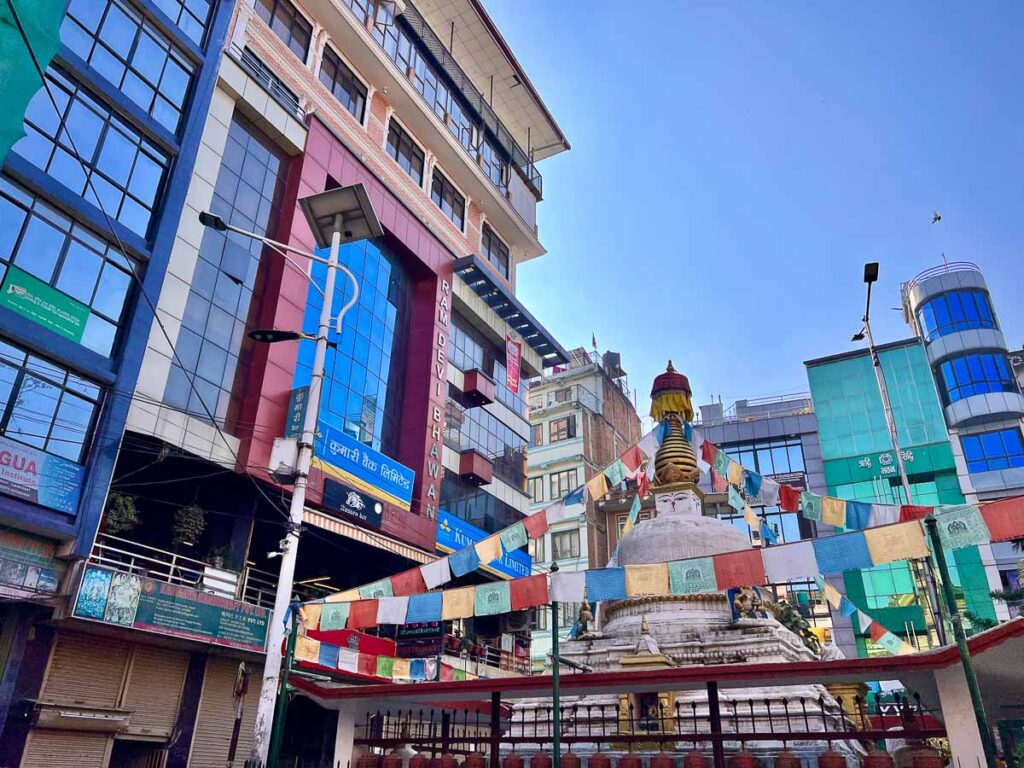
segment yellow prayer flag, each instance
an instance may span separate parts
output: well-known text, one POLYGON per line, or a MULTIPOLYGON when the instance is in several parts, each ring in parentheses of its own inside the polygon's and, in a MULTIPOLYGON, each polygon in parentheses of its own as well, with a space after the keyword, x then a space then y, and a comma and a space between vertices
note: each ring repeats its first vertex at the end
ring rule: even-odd
POLYGON ((502 549, 500 539, 497 535, 493 535, 478 542, 474 545, 475 550, 481 564, 486 565, 501 558, 502 554, 502 549))
POLYGON ((393 662, 392 671, 392 679, 407 679, 411 677, 410 666, 410 660, 405 658, 395 658, 393 662))
POLYGON ((895 561, 922 558, 929 554, 920 521, 915 520, 896 524, 864 529, 864 535, 873 566, 895 561))
POLYGON ((917 653, 917 649, 908 642, 904 641, 901 646, 899 651, 898 651, 897 655, 902 656, 917 653))
POLYGON ((608 482, 603 472, 595 475, 586 485, 588 492, 589 498, 595 501, 599 501, 606 495, 608 488, 608 482))
POLYGON ((475 586, 460 588, 443 591, 442 616, 443 620, 472 617, 474 613, 475 603, 475 586))
POLYGON ((317 630, 319 626, 323 605, 315 603, 301 605, 299 609, 299 619, 301 623, 307 630, 310 629, 317 630))
POLYGON ((352 602, 361 599, 359 595, 358 589, 351 589, 332 594, 325 597, 325 602, 352 602))
POLYGON ((296 639, 294 654, 295 660, 318 663, 319 659, 320 641, 311 638, 305 635, 298 635, 296 639))
POLYGON ((824 586, 824 595, 827 602, 832 608, 838 609, 841 603, 842 597, 841 593, 832 585, 830 583, 826 582, 824 586))
POLYGON ((728 479, 731 484, 741 487, 744 485, 744 473, 742 465, 735 461, 730 459, 728 473, 728 479))
POLYGON ((625 566, 626 591, 628 596, 632 597, 641 596, 662 596, 669 595, 668 567, 667 563, 644 565, 629 565, 625 566))
POLYGON ((760 520, 756 514, 753 511, 749 503, 744 503, 743 515, 746 523, 756 532, 760 532, 760 520))
POLYGON ((622 534, 620 539, 628 535, 635 526, 631 520, 627 518, 626 522, 624 524, 622 534))
POLYGON ((828 496, 822 498, 822 514, 821 521, 823 524, 841 528, 846 528, 846 500, 828 496))

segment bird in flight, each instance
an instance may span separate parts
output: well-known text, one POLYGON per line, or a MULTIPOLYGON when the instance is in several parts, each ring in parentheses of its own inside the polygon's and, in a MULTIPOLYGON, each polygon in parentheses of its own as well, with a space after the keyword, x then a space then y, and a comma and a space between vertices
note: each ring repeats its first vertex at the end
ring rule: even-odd
POLYGON ((938 222, 942 219, 942 217, 937 211, 933 211, 931 223, 934 224, 938 222))

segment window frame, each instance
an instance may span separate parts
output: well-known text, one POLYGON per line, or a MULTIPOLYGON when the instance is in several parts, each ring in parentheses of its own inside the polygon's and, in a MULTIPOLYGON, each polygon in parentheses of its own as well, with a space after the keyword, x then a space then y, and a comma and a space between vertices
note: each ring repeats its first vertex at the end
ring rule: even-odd
MULTIPOLYGON (((345 109, 351 115, 363 126, 367 113, 369 89, 365 81, 361 78, 332 44, 328 43, 324 47, 319 69, 317 73, 317 79, 345 109), (347 79, 363 92, 358 95, 361 102, 357 112, 340 98, 336 90, 339 83, 338 74, 343 71, 347 73, 347 79), (331 80, 331 86, 324 81, 324 69, 325 63, 335 68, 335 75, 331 80), (329 60, 330 56, 334 60, 329 60)), ((342 88, 343 92, 351 98, 351 95, 347 89, 342 88)))
POLYGON ((939 388, 945 406, 973 396, 1000 392, 1020 394, 1020 389, 1006 353, 1001 350, 974 350, 944 359, 937 364, 939 388), (993 379, 987 368, 990 361, 996 375, 993 379))
POLYGON ((481 252, 487 261, 496 267, 500 275, 506 280, 510 280, 511 251, 508 245, 493 229, 488 223, 484 222, 481 227, 481 252), (495 256, 493 252, 496 248, 498 252, 495 256))
POLYGON ((412 135, 393 114, 389 120, 388 129, 385 134, 384 147, 386 153, 398 166, 404 172, 422 189, 426 173, 426 153, 422 146, 414 139, 412 135), (402 163, 402 147, 403 139, 413 151, 413 155, 410 160, 408 170, 402 163), (420 169, 418 178, 413 173, 413 166, 411 159, 416 159, 417 152, 420 169), (392 154, 391 138, 392 131, 395 131, 398 142, 394 148, 396 153, 392 154))
POLYGON ((969 474, 1024 467, 1024 437, 1019 426, 960 436, 962 450, 969 474), (985 438, 994 437, 999 441, 1002 454, 989 453, 990 446, 985 438), (1007 435, 1016 435, 1016 446, 1010 446, 1007 440, 1007 435))
POLYGON ((313 24, 296 5, 289 0, 254 0, 253 5, 255 13, 268 27, 300 60, 304 65, 308 60, 309 55, 313 40, 313 24), (287 25, 288 39, 274 22, 284 15, 279 13, 280 9, 291 10, 291 23, 287 25), (302 54, 294 47, 296 26, 306 25, 306 41, 302 49, 302 54), (261 8, 266 10, 268 15, 266 17, 260 12, 261 8))
POLYGON ((544 423, 541 422, 536 424, 531 425, 531 430, 530 445, 536 447, 544 446, 544 423))
POLYGON ((544 493, 545 475, 538 475, 536 476, 527 478, 527 493, 534 503, 545 501, 544 493), (536 492, 539 488, 539 494, 536 492))
POLYGON ((440 168, 436 163, 432 170, 430 188, 429 192, 431 201, 435 204, 445 217, 449 219, 458 229, 461 233, 465 234, 467 205, 468 198, 440 168), (461 203, 461 209, 458 216, 456 216, 456 197, 461 203), (440 182, 441 189, 435 200, 435 187, 440 182), (451 213, 446 212, 444 206, 445 202, 450 202, 451 213), (446 201, 446 192, 453 199, 446 201))
POLYGON ((555 531, 550 534, 551 540, 551 561, 556 562, 571 559, 577 559, 581 557, 581 540, 579 528, 572 528, 564 531, 555 531), (562 546, 559 542, 568 542, 568 554, 561 551, 562 546), (575 550, 575 554, 571 553, 575 550))
POLYGON ((576 414, 569 414, 569 415, 548 421, 548 443, 560 442, 577 438, 576 427, 576 414), (564 435, 562 434, 564 425, 564 435))
POLYGON ((930 297, 919 306, 915 314, 923 336, 930 342, 938 338, 955 333, 971 330, 984 329, 998 330, 998 324, 989 294, 980 288, 958 288, 930 297), (940 310, 945 315, 940 319, 940 310), (959 314, 954 314, 954 310, 959 310, 959 314))
POLYGON ((550 473, 548 477, 549 500, 554 501, 562 499, 580 486, 578 467, 573 467, 568 469, 550 473), (563 488, 568 488, 563 492, 563 488))

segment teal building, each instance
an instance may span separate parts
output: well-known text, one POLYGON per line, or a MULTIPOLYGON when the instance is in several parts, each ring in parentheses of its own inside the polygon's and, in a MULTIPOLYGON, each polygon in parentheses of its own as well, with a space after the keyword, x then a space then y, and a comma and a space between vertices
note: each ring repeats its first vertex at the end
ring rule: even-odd
MULTIPOLYGON (((827 494, 849 500, 897 504, 907 504, 871 359, 866 349, 805 362, 818 428, 827 494)), ((927 505, 964 503, 955 460, 941 404, 923 343, 916 338, 875 347, 888 389, 914 504, 927 505)), ((923 583, 917 564, 900 562, 846 575, 841 585, 849 598, 887 628, 922 648, 936 643, 923 583)), ((959 607, 975 617, 997 618, 989 592, 993 587, 978 547, 953 552, 950 559, 959 607)), ((869 638, 840 616, 834 616, 837 639, 845 650, 866 657, 881 652, 869 638)))

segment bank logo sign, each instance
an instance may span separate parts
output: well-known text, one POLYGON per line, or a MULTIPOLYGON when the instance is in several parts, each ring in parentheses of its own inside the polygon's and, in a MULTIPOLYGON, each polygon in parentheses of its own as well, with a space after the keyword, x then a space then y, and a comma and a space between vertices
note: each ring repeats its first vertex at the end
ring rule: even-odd
POLYGON ((415 474, 413 470, 386 456, 337 429, 326 425, 321 422, 314 443, 314 466, 357 491, 375 496, 395 505, 406 511, 410 510, 415 474))
MULTIPOLYGON (((451 514, 442 508, 438 513, 438 525, 436 541, 437 549, 449 553, 462 549, 488 537, 490 534, 466 521, 451 514)), ((482 565, 483 569, 510 578, 517 578, 531 575, 532 561, 530 555, 519 550, 503 553, 502 557, 488 564, 482 565)))
POLYGON ((77 343, 81 343, 89 315, 88 307, 58 291, 24 271, 13 266, 8 269, 7 274, 0 288, 0 305, 9 309, 77 343))

